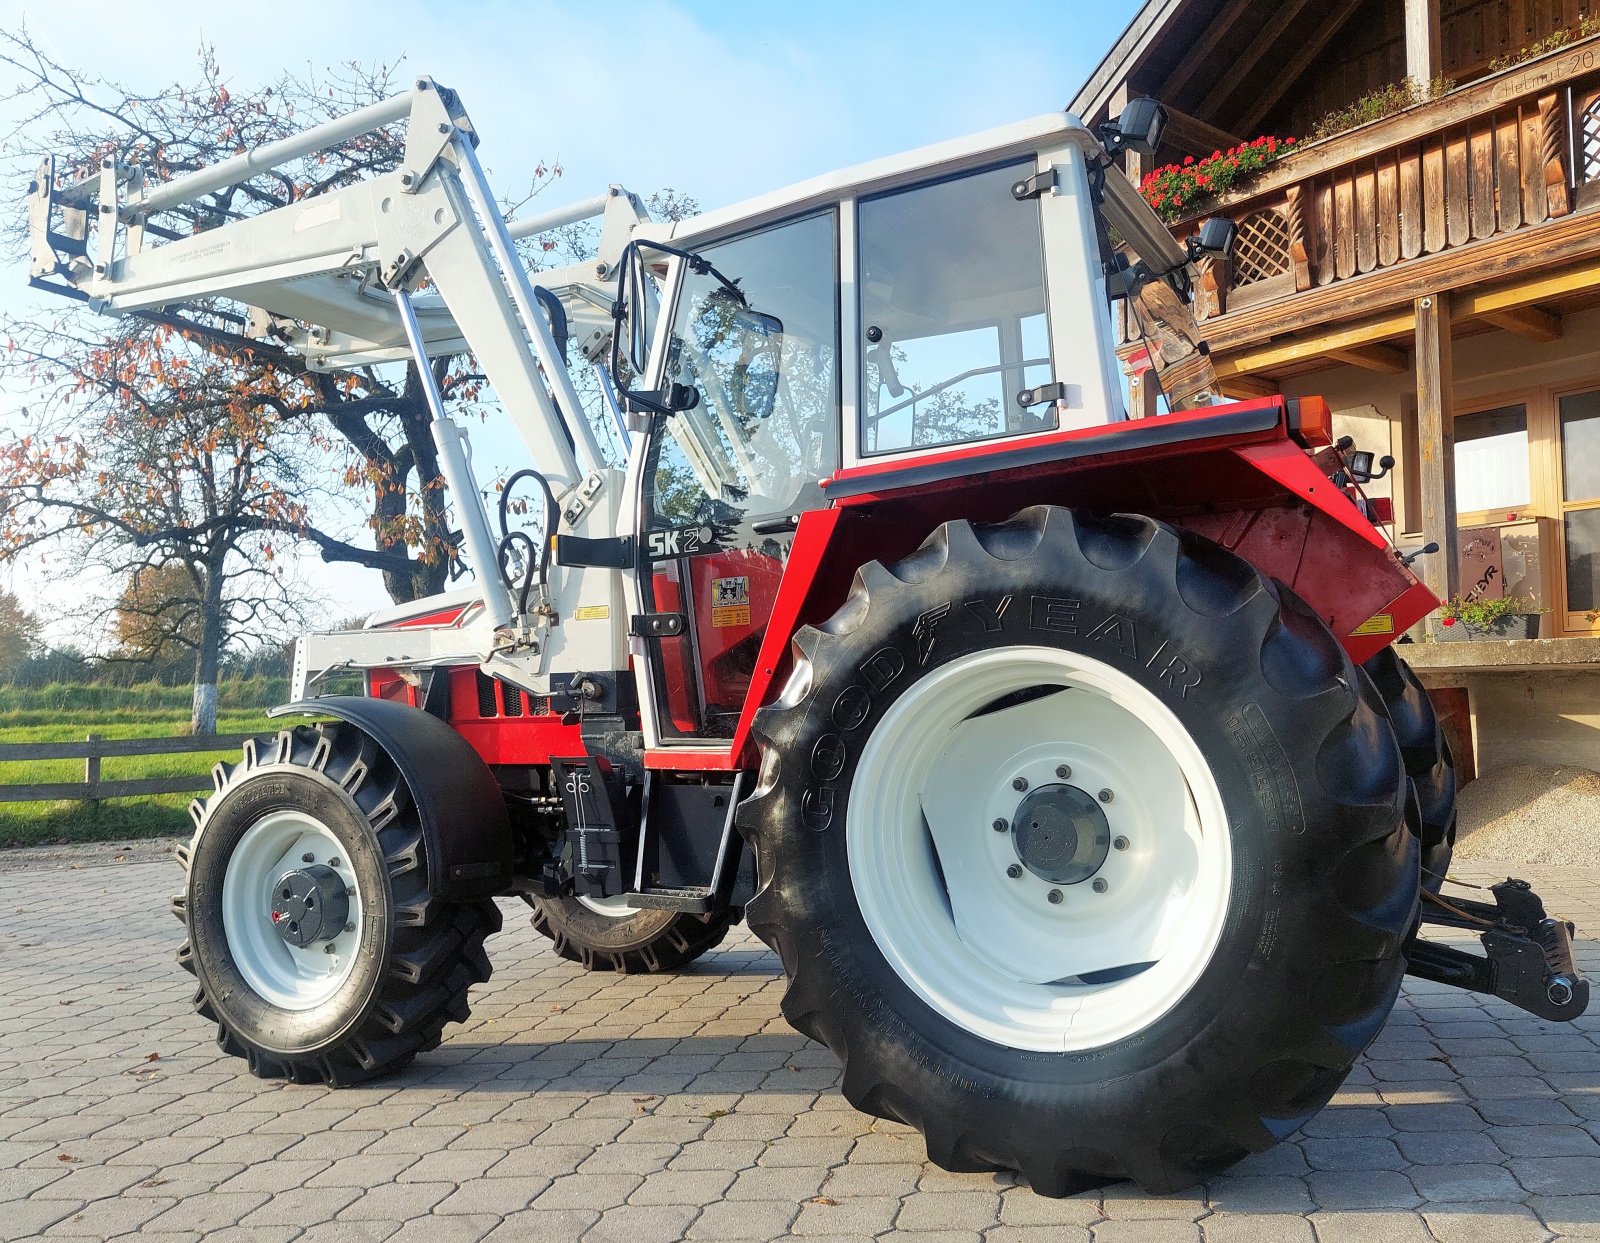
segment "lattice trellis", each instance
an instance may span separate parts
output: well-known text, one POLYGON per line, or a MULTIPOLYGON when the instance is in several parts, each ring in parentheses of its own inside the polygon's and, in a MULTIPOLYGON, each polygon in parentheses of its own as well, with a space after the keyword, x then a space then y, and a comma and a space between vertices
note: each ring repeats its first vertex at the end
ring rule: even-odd
POLYGON ((1237 236, 1232 262, 1234 287, 1243 287, 1288 272, 1291 264, 1291 226, 1285 215, 1273 210, 1260 210, 1237 221, 1237 236))
POLYGON ((1586 107, 1579 121, 1577 129, 1578 173, 1577 180, 1581 182, 1600 180, 1600 95, 1596 95, 1586 107))

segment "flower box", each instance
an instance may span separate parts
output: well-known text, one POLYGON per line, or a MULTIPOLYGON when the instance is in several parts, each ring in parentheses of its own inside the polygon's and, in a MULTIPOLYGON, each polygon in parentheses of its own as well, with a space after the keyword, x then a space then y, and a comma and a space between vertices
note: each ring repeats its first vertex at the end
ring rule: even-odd
POLYGON ((1510 614, 1499 619, 1487 628, 1475 628, 1459 620, 1451 625, 1446 625, 1437 617, 1430 619, 1429 626, 1433 639, 1441 642, 1538 638, 1540 613, 1510 614))

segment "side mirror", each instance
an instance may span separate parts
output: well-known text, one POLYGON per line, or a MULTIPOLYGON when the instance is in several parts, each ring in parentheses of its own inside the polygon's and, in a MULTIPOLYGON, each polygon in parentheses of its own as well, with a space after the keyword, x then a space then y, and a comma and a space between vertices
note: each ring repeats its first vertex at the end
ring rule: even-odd
POLYGON ((630 245, 620 278, 619 300, 620 321, 617 325, 618 334, 626 338, 627 360, 636 378, 644 376, 654 327, 654 318, 651 312, 651 291, 643 253, 637 245, 630 245))
POLYGON ((1201 222, 1197 234, 1188 239, 1188 247, 1191 259, 1197 259, 1205 255, 1226 256, 1232 253, 1237 237, 1237 227, 1234 221, 1226 217, 1210 217, 1201 222))
POLYGON ((1130 101, 1119 116, 1100 128, 1108 155, 1126 149, 1142 155, 1153 156, 1159 148, 1168 120, 1167 110, 1156 99, 1141 97, 1130 101))

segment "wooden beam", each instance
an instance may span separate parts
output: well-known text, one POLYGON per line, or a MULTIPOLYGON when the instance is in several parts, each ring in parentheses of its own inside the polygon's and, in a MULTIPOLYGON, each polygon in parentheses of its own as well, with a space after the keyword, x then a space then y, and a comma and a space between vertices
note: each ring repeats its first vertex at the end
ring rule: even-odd
POLYGON ((1281 0, 1270 18, 1251 34, 1247 44, 1217 77, 1211 88, 1195 108, 1195 112, 1202 116, 1214 116, 1218 107, 1229 98, 1252 76, 1263 57, 1276 48, 1278 40, 1289 26, 1307 7, 1309 0, 1281 0))
POLYGON ((1533 306, 1486 312, 1480 317, 1485 321, 1525 338, 1543 343, 1548 343, 1562 338, 1564 325, 1561 317, 1533 306))
POLYGON ((1425 541, 1437 543, 1440 551, 1425 558, 1424 579, 1435 595, 1447 600, 1459 592, 1459 568, 1453 446, 1453 366, 1449 294, 1433 294, 1415 300, 1416 386, 1423 533, 1425 541))
POLYGON ((1414 324, 1413 314, 1409 311, 1379 317, 1326 332, 1229 353, 1226 357, 1217 358, 1218 351, 1213 347, 1214 364, 1218 375, 1224 378, 1249 374, 1307 360, 1355 350, 1411 332, 1414 324))
POLYGON ((1198 71, 1214 65, 1213 56, 1224 37, 1231 32, 1236 32, 1241 16, 1254 0, 1231 0, 1211 21, 1201 36, 1165 80, 1158 84, 1158 95, 1163 101, 1176 100, 1198 71))
POLYGON ((1166 131, 1167 141, 1191 154, 1200 156, 1215 150, 1226 150, 1241 144, 1243 140, 1200 119, 1178 110, 1166 104, 1169 120, 1166 131))
MULTIPOLYGON (((1409 333, 1414 319, 1408 311, 1389 313, 1308 336, 1280 338, 1258 345, 1232 346, 1221 326, 1207 325, 1217 373, 1222 377, 1252 373, 1320 357, 1332 357, 1409 333)), ((1495 323, 1539 340, 1555 340, 1563 328, 1561 317, 1535 309, 1535 304, 1557 296, 1600 289, 1600 261, 1498 287, 1456 294, 1453 303, 1455 321, 1480 320, 1495 323), (1502 323, 1497 317, 1515 318, 1517 324, 1502 323)))
POLYGON ((1224 396, 1233 400, 1240 400, 1278 395, 1282 390, 1278 382, 1267 377, 1235 375, 1224 379, 1219 378, 1218 386, 1224 396))
POLYGON ((1544 273, 1524 280, 1469 294, 1458 307, 1458 313, 1468 318, 1486 318, 1490 313, 1534 305, 1563 295, 1588 292, 1600 286, 1600 260, 1574 266, 1561 271, 1544 273))
POLYGON ((1287 92, 1299 83, 1300 77, 1365 0, 1337 0, 1328 10, 1325 19, 1312 35, 1281 68, 1269 84, 1263 85, 1252 104, 1233 126, 1246 134, 1251 132, 1287 92))
POLYGON ((1128 76, 1156 39, 1167 32, 1167 24, 1185 0, 1147 0, 1075 97, 1068 110, 1090 125, 1095 121, 1117 83, 1128 76))
POLYGON ((1364 369, 1384 374, 1402 374, 1410 369, 1410 361, 1403 350, 1385 344, 1372 344, 1345 349, 1328 351, 1328 356, 1339 361, 1364 369))
POLYGON ((1404 30, 1407 70, 1407 76, 1419 84, 1425 85, 1442 75, 1440 0, 1404 0, 1404 30))
POLYGON ((1561 219, 1336 282, 1279 301, 1230 312, 1205 326, 1207 338, 1214 351, 1231 351, 1288 333, 1305 331, 1358 316, 1385 313, 1439 287, 1459 289, 1495 285, 1463 296, 1456 304, 1456 314, 1463 319, 1482 318, 1486 312, 1546 302, 1562 295, 1600 289, 1600 219, 1593 213, 1576 213, 1561 219), (1534 268, 1538 274, 1507 281, 1534 268))

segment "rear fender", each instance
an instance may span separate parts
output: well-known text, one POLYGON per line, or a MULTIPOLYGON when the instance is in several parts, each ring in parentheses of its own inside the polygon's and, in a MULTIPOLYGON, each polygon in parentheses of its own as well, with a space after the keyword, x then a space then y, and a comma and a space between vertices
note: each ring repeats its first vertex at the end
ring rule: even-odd
POLYGON ((418 811, 425 841, 429 893, 446 901, 461 902, 508 893, 513 877, 513 846, 509 820, 499 782, 471 746, 444 722, 420 709, 394 701, 355 696, 332 696, 300 701, 272 709, 269 716, 303 715, 335 718, 366 733, 391 757, 403 776, 418 811))

